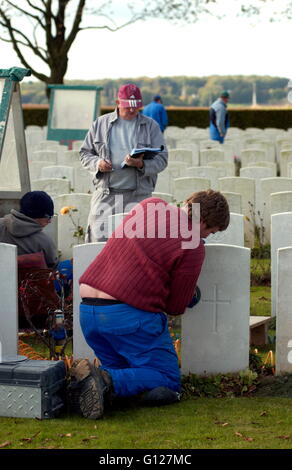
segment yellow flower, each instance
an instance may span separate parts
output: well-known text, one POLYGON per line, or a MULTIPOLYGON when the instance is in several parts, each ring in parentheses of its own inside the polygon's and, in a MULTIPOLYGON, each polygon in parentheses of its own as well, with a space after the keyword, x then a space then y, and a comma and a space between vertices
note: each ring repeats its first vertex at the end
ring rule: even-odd
POLYGON ((60 214, 63 215, 64 215, 70 212, 71 209, 75 209, 75 207, 73 206, 66 206, 62 208, 61 207, 60 214))

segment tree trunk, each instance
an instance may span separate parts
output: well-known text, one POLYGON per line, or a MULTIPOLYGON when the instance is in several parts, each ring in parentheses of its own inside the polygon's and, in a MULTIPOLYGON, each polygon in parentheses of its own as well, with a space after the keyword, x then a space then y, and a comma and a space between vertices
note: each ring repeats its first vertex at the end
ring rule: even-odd
POLYGON ((60 57, 57 64, 51 65, 51 74, 46 83, 46 94, 49 100, 50 94, 50 88, 48 88, 49 83, 50 84, 63 84, 64 82, 64 77, 66 73, 68 64, 68 56, 61 58, 60 57))

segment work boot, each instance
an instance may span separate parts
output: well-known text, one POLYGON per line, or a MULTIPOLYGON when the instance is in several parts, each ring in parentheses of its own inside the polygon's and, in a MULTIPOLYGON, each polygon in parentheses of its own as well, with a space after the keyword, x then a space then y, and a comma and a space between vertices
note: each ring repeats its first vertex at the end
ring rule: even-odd
POLYGON ((69 413, 76 413, 82 415, 79 402, 81 390, 81 382, 82 378, 86 375, 85 371, 81 369, 86 365, 86 360, 82 359, 78 359, 73 362, 69 367, 67 379, 66 395, 67 401, 67 409, 69 413))
POLYGON ((69 381, 66 390, 67 412, 70 414, 76 414, 81 415, 80 403, 79 402, 81 390, 81 383, 79 382, 73 381, 69 381))
POLYGON ((76 397, 79 393, 79 400, 75 398, 73 401, 79 401, 80 411, 83 416, 90 419, 98 419, 102 417, 104 412, 104 399, 106 394, 112 394, 113 389, 112 382, 110 375, 99 367, 100 363, 99 361, 95 361, 92 365, 88 359, 82 359, 74 362, 70 371, 70 375, 72 379, 71 391, 76 392, 76 397))
POLYGON ((180 401, 180 393, 174 391, 166 387, 160 386, 162 387, 157 387, 151 390, 144 392, 140 398, 140 403, 144 405, 155 406, 159 406, 171 404, 180 401))

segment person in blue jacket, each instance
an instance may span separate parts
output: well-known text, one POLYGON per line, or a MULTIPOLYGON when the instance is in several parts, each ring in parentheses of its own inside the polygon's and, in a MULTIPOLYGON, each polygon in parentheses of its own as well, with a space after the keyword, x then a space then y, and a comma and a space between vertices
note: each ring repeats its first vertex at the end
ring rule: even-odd
POLYGON ((227 91, 223 91, 220 96, 211 106, 209 111, 210 117, 210 138, 223 144, 229 125, 229 118, 227 108, 227 104, 229 100, 230 96, 227 91))
POLYGON ((160 95, 155 95, 152 102, 146 106, 144 108, 142 112, 144 115, 149 117, 153 119, 159 124, 161 131, 163 133, 168 124, 168 118, 166 110, 162 103, 162 99, 160 95))

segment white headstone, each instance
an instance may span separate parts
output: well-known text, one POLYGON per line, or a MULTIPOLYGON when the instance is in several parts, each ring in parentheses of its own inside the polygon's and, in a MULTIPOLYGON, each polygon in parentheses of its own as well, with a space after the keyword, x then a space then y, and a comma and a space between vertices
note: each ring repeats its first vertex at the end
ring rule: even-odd
POLYGON ((171 176, 169 171, 167 170, 169 169, 165 169, 165 170, 159 173, 157 179, 156 185, 155 186, 155 190, 159 192, 163 192, 170 193, 171 189, 172 189, 171 184, 171 176))
POLYGON ((242 167, 240 170, 240 177, 253 178, 255 179, 255 207, 256 213, 261 207, 261 202, 260 183, 260 179, 266 178, 273 177, 273 171, 271 168, 265 167, 242 167))
POLYGON ((266 178, 260 180, 260 195, 261 193, 260 208, 261 215, 263 218, 263 222, 265 229, 265 240, 268 244, 270 240, 271 208, 271 194, 273 193, 285 191, 292 191, 292 178, 276 177, 272 178, 266 178))
POLYGON ((90 172, 87 170, 83 168, 79 168, 75 167, 74 170, 74 189, 73 187, 74 192, 79 193, 93 193, 94 189, 93 181, 94 173, 90 172))
POLYGON ((26 127, 25 133, 27 149, 29 154, 34 150, 36 149, 39 144, 43 139, 44 138, 42 129, 28 130, 26 127))
POLYGON ((249 150, 250 149, 263 150, 266 154, 265 160, 266 159, 273 162, 277 159, 276 158, 275 145, 273 141, 269 140, 262 140, 262 137, 260 140, 256 139, 249 139, 250 142, 247 142, 246 148, 247 146, 249 150))
POLYGON ((39 179, 31 181, 31 190, 33 191, 37 190, 40 191, 44 191, 46 192, 53 198, 59 195, 70 192, 70 181, 65 179, 55 178, 41 178, 43 179, 39 179))
POLYGON ((218 141, 214 141, 209 139, 202 139, 200 142, 200 151, 203 150, 213 149, 217 149, 221 150, 221 145, 218 141))
MULTIPOLYGON (((224 156, 225 162, 229 162, 227 163, 233 162, 234 156, 236 155, 235 146, 233 142, 231 141, 224 141, 224 143, 222 145, 222 149, 224 152, 224 156)), ((229 175, 232 176, 234 175, 229 175)), ((228 176, 227 174, 226 176, 228 176)), ((229 131, 228 132, 229 134, 229 131)))
POLYGON ((257 162, 249 162, 247 165, 247 167, 267 167, 272 169, 272 176, 275 177, 277 176, 277 164, 272 162, 264 161, 261 161, 257 162))
POLYGON ((60 195, 54 199, 55 209, 55 213, 59 215, 58 224, 58 247, 61 252, 61 260, 72 258, 72 249, 74 245, 81 244, 83 242, 73 235, 78 225, 83 227, 85 233, 87 225, 88 216, 90 208, 91 194, 72 193, 70 194, 60 195), (72 214, 73 222, 71 219, 69 214, 60 215, 60 211, 63 207, 67 207, 72 206, 78 210, 72 214))
POLYGON ((59 148, 59 143, 56 141, 44 140, 40 142, 38 148, 40 150, 56 150, 58 146, 59 148))
POLYGON ((250 246, 253 246, 254 240, 254 228, 252 220, 252 211, 255 207, 255 180, 251 178, 241 177, 227 177, 218 179, 219 185, 219 190, 223 192, 233 192, 240 193, 242 197, 242 213, 246 216, 245 221, 245 235, 248 242, 250 246))
POLYGON ((29 132, 34 131, 38 130, 42 132, 42 127, 41 127, 37 125, 27 125, 25 129, 25 132, 31 133, 29 132))
POLYGON ((55 214, 52 218, 49 224, 48 224, 43 228, 43 232, 47 234, 54 242, 56 247, 58 247, 58 216, 55 214))
POLYGON ((279 164, 280 162, 280 175, 284 177, 290 176, 288 172, 288 163, 292 163, 292 150, 286 150, 284 149, 280 151, 280 159, 279 164))
POLYGON ((289 246, 278 250, 278 272, 277 276, 278 280, 277 325, 276 323, 276 374, 278 375, 286 373, 291 374, 292 372, 292 317, 291 312, 292 300, 291 277, 292 279, 292 248, 290 244, 289 246))
POLYGON ((185 176, 192 177, 197 177, 206 178, 210 180, 211 185, 211 189, 216 190, 218 189, 218 178, 222 176, 221 174, 220 176, 220 170, 217 169, 210 166, 201 166, 199 167, 190 167, 186 169, 185 176))
POLYGON ((224 161, 224 151, 219 148, 212 148, 214 149, 209 149, 201 150, 200 153, 200 165, 203 166, 207 166, 211 162, 224 161))
POLYGON ((53 165, 57 164, 57 152, 53 150, 40 150, 36 151, 33 151, 29 156, 29 160, 34 161, 47 161, 52 162, 49 164, 53 165))
POLYGON ((271 294, 272 312, 272 316, 276 316, 277 296, 277 252, 279 248, 283 248, 292 245, 292 212, 281 213, 275 214, 271 216, 271 294))
POLYGON ((173 196, 175 201, 179 203, 184 201, 191 193, 199 191, 206 190, 210 188, 211 184, 210 180, 206 178, 185 177, 183 178, 178 178, 174 179, 174 187, 173 196))
POLYGON ((277 161, 280 162, 280 151, 286 149, 291 150, 292 148, 292 142, 291 135, 285 134, 287 135, 284 134, 280 135, 276 138, 276 145, 277 161))
POLYGON ((264 150, 250 149, 243 149, 245 150, 241 150, 241 154, 240 157, 241 161, 241 165, 242 167, 246 167, 247 166, 249 162, 254 162, 259 161, 266 160, 266 153, 264 150))
POLYGON ((225 161, 226 162, 209 162, 208 165, 210 167, 214 167, 220 170, 220 177, 235 176, 235 166, 233 161, 229 162, 225 161))
POLYGON ((188 164, 188 166, 191 166, 193 162, 192 150, 190 150, 175 148, 177 149, 172 149, 168 150, 168 155, 169 161, 182 161, 188 164))
POLYGON ((45 166, 49 166, 53 163, 50 161, 30 161, 29 164, 29 170, 30 180, 36 180, 41 179, 41 172, 42 168, 47 167, 45 166))
POLYGON ((173 202, 173 195, 168 193, 165 193, 157 192, 156 191, 152 193, 152 197, 160 198, 168 202, 169 203, 173 202))
POLYGON ((242 214, 242 203, 241 201, 242 197, 240 193, 229 192, 227 191, 222 191, 222 193, 225 197, 228 203, 230 212, 241 214, 242 214))
POLYGON ((0 305, 0 362, 18 361, 24 358, 18 356, 18 281, 17 258, 17 247, 14 245, 0 243, 0 264, 2 269, 0 271, 0 296, 1 300, 0 305))
POLYGON ((192 166, 196 166, 199 165, 199 148, 198 144, 193 141, 188 141, 187 138, 183 140, 177 140, 176 143, 176 147, 179 149, 184 149, 188 150, 192 152, 192 166))
POLYGON ((70 166, 82 168, 79 151, 75 150, 66 150, 58 156, 58 165, 61 165, 70 166))
POLYGON ((269 167, 253 166, 249 166, 245 167, 240 168, 240 177, 254 178, 255 179, 260 180, 258 179, 273 177, 273 169, 269 167))
POLYGON ((214 234, 210 234, 206 239, 206 244, 219 244, 239 246, 244 247, 244 217, 242 214, 234 213, 230 212, 230 221, 229 225, 226 230, 217 232, 214 234))
POLYGON ((224 155, 225 161, 230 162, 234 161, 235 156, 239 157, 240 153, 241 143, 240 135, 238 135, 234 136, 230 135, 230 130, 228 130, 227 138, 225 138, 224 143, 223 145, 222 143, 222 148, 224 151, 224 155), (232 147, 228 150, 230 151, 225 151, 225 145, 232 147))
POLYGON ((79 292, 79 279, 90 264, 101 251, 106 243, 97 242, 99 243, 93 243, 74 246, 73 253, 73 353, 74 359, 85 358, 93 359, 95 356, 93 350, 89 347, 84 338, 81 328, 79 318, 79 307, 81 299, 79 292))
POLYGON ((271 199, 271 214, 274 214, 286 212, 292 212, 292 191, 283 191, 281 192, 271 193, 270 197, 271 199))
POLYGON ((171 179, 178 178, 184 176, 185 172, 189 165, 188 164, 188 163, 180 161, 168 161, 168 165, 166 169, 161 173, 163 173, 167 171, 169 172, 170 176, 171 179))
POLYGON ((55 166, 47 166, 42 168, 41 173, 41 177, 44 178, 56 178, 67 179, 70 183, 70 188, 74 188, 75 183, 74 178, 74 169, 73 167, 65 166, 53 165, 55 166))
POLYGON ((195 307, 188 309, 182 317, 182 339, 181 366, 183 374, 193 373, 199 375, 225 373, 234 373, 247 368, 249 361, 249 321, 250 299, 250 250, 246 248, 224 245, 206 245, 206 258, 198 282, 202 295, 201 300, 195 307))

